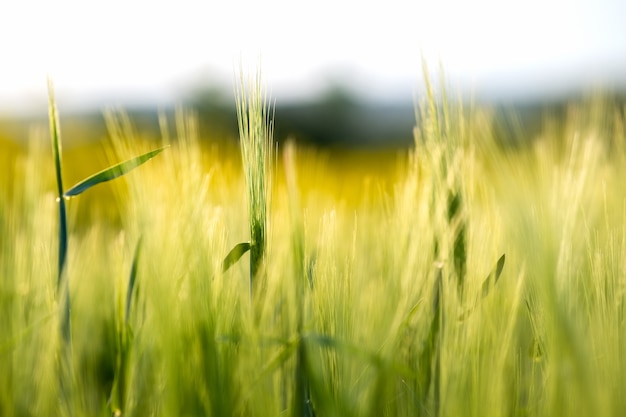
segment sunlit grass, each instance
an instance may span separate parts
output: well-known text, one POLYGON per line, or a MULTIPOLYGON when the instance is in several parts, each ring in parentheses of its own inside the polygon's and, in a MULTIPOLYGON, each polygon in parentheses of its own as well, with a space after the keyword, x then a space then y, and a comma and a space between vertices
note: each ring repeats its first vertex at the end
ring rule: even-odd
POLYGON ((117 183, 99 185, 84 195, 67 201, 68 247, 66 266, 71 300, 73 396, 59 396, 57 361, 61 317, 56 299, 58 229, 53 158, 45 129, 34 129, 31 140, 21 150, 12 147, 1 172, 0 231, 0 415, 111 415, 111 410, 136 416, 235 415, 402 416, 490 416, 621 415, 626 406, 622 390, 625 382, 626 213, 624 111, 599 100, 571 107, 566 120, 549 120, 541 136, 515 149, 498 144, 488 111, 442 103, 435 88, 418 111, 420 123, 414 149, 382 156, 360 153, 339 156, 300 146, 280 147, 272 165, 271 210, 267 210, 267 241, 258 293, 251 303, 249 253, 223 273, 223 259, 233 246, 251 237, 247 187, 239 149, 199 139, 194 114, 181 112, 172 120, 161 119, 163 138, 159 143, 143 139, 124 114, 108 114, 109 142, 63 150, 64 183, 71 184, 118 161, 168 145, 168 150, 117 183), (450 203, 461 192, 462 204, 451 210, 450 203), (457 248, 461 229, 463 233, 464 259, 457 248), (502 269, 498 261, 504 252, 507 260, 502 269))

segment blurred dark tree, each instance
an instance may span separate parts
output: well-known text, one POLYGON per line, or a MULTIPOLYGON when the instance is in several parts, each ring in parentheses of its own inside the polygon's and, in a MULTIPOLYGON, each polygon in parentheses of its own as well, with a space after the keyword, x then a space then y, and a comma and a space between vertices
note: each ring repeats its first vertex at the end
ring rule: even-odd
MULTIPOLYGON (((411 143, 412 128, 414 123, 414 115, 412 103, 401 103, 390 105, 383 105, 368 103, 359 98, 342 84, 334 83, 320 96, 305 101, 289 102, 277 101, 275 109, 275 139, 279 142, 289 137, 301 142, 323 147, 336 146, 405 146, 411 143)), ((198 111, 202 125, 209 129, 224 134, 237 136, 237 123, 235 111, 234 98, 218 88, 206 88, 195 92, 189 101, 190 105, 198 111)))

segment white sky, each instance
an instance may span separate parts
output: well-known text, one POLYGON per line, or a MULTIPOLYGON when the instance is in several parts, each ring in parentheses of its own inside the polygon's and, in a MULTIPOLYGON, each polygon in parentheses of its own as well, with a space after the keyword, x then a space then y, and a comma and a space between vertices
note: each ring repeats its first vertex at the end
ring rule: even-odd
POLYGON ((67 0, 2 0, 0 7, 0 110, 18 109, 28 105, 45 105, 46 74, 53 76, 59 101, 65 99, 69 105, 124 103, 126 99, 165 101, 197 82, 231 82, 241 57, 255 65, 260 52, 264 77, 276 98, 301 96, 316 90, 332 71, 352 81, 362 93, 377 97, 412 97, 421 76, 421 53, 435 69, 440 59, 449 78, 480 92, 557 90, 575 84, 610 83, 626 79, 626 0, 483 0, 403 1, 323 0, 312 2, 280 0, 199 1, 185 0, 156 1, 140 0, 77 1, 67 0))

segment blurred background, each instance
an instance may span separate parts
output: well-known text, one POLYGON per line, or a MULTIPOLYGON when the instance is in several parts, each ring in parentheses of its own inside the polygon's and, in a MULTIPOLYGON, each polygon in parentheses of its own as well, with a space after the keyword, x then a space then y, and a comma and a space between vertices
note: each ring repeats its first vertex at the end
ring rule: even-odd
POLYGON ((198 112, 202 134, 237 137, 233 85, 240 66, 253 72, 260 63, 265 81, 276 104, 276 137, 280 140, 288 136, 322 147, 405 147, 411 143, 415 99, 423 93, 421 61, 424 57, 436 77, 441 63, 450 90, 465 100, 507 111, 513 108, 530 127, 546 109, 557 109, 589 92, 604 92, 623 102, 626 85, 626 2, 619 0, 470 0, 361 2, 356 0, 304 2, 283 0, 195 1, 110 0, 106 2, 61 0, 1 2, 0 8, 0 136, 20 141, 27 135, 29 125, 47 118, 46 77, 50 76, 54 81, 62 122, 69 127, 63 138, 99 139, 104 128, 102 110, 113 107, 125 109, 142 129, 157 129, 157 111, 168 113, 181 104, 198 112))

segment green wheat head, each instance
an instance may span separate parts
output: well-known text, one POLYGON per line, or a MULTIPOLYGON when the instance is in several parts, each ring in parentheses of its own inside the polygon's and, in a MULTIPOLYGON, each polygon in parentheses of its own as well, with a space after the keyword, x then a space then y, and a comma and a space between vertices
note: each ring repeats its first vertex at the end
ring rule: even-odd
POLYGON ((256 77, 245 78, 242 69, 236 88, 236 103, 240 136, 240 143, 248 200, 248 206, 250 233, 250 279, 253 280, 260 268, 266 248, 268 213, 272 175, 271 169, 274 160, 273 137, 273 125, 271 111, 268 101, 267 94, 262 85, 261 72, 257 72, 256 77))

